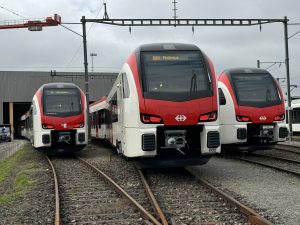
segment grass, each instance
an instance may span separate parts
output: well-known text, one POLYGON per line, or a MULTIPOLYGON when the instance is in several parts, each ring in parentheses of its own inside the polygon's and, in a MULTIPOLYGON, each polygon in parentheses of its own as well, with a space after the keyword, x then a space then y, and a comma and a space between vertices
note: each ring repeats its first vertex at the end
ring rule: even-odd
POLYGON ((20 197, 24 196, 28 188, 34 185, 34 181, 30 180, 30 176, 38 167, 36 164, 26 160, 26 156, 30 155, 31 147, 30 145, 25 145, 25 146, 14 154, 14 155, 3 161, 0 161, 0 186, 5 182, 9 182, 10 190, 7 190, 7 194, 0 195, 0 204, 7 203, 11 202, 20 197))

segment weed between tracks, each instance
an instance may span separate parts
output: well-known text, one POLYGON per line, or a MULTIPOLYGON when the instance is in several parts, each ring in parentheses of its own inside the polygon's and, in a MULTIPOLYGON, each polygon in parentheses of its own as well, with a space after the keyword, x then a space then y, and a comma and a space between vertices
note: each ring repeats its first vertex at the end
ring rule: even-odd
POLYGON ((30 187, 34 186, 35 182, 30 179, 30 175, 38 168, 38 165, 27 160, 30 155, 31 147, 28 143, 21 149, 14 154, 14 155, 3 161, 0 161, 0 204, 3 204, 11 202, 20 197, 24 196, 26 192, 30 187))

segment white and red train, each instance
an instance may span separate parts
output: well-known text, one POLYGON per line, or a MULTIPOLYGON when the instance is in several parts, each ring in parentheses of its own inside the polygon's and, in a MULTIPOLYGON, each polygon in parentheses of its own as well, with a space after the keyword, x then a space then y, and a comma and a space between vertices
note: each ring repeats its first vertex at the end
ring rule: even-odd
POLYGON ((204 164, 212 154, 220 152, 220 136, 219 132, 217 86, 214 68, 207 56, 196 45, 167 43, 168 44, 154 44, 142 45, 133 52, 123 66, 108 96, 90 105, 91 121, 91 137, 105 139, 115 146, 120 154, 130 158, 139 157, 167 157, 178 156, 183 158, 188 157, 203 159, 204 164))
POLYGON ((85 95, 79 87, 70 83, 49 83, 43 85, 38 89, 33 98, 30 110, 21 117, 22 130, 21 131, 22 135, 28 138, 31 142, 34 148, 42 150, 69 150, 73 151, 80 150, 87 144, 88 140, 87 109, 87 104, 85 95))
POLYGON ((285 141, 288 135, 288 130, 284 120, 285 118, 285 111, 284 98, 279 84, 267 70, 252 68, 227 69, 218 76, 218 82, 220 105, 220 118, 221 138, 222 148, 233 149, 233 148, 243 150, 253 150, 266 147, 281 141, 285 141))

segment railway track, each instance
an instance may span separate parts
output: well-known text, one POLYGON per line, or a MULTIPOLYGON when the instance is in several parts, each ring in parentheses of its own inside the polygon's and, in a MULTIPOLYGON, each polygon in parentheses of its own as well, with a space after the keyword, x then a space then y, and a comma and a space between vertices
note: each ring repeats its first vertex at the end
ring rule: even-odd
POLYGON ((288 145, 278 144, 274 146, 273 149, 275 149, 283 151, 290 152, 300 155, 300 147, 288 145))
POLYGON ((85 161, 85 160, 73 158, 57 159, 51 159, 47 158, 54 172, 56 199, 56 208, 55 225, 64 224, 157 224, 157 225, 161 224, 157 219, 153 217, 151 213, 146 210, 133 198, 110 178, 97 168, 85 161))
POLYGON ((152 208, 155 208, 154 213, 162 224, 192 224, 255 224, 273 224, 260 216, 252 210, 243 205, 224 193, 221 192, 205 181, 197 178, 187 171, 171 169, 153 170, 137 170, 131 163, 119 158, 114 158, 112 162, 93 160, 89 160, 95 167, 99 167, 123 187, 128 193, 132 193, 132 196, 137 196, 137 201, 143 205, 149 204, 149 200, 145 202, 145 192, 149 198, 153 199, 151 202, 152 208), (116 167, 110 164, 116 164, 116 167))
POLYGON ((64 224, 150 224, 165 225, 202 224, 206 225, 219 224, 248 224, 271 225, 272 223, 266 220, 250 209, 214 187, 210 184, 196 177, 186 170, 181 169, 157 170, 146 170, 148 171, 137 170, 133 164, 120 158, 114 158, 112 162, 105 160, 104 161, 91 159, 86 160, 78 158, 54 158, 48 160, 52 166, 54 173, 56 191, 56 210, 55 225, 64 224))
POLYGON ((235 158, 240 160, 245 161, 274 169, 292 174, 298 176, 300 176, 300 154, 296 152, 292 151, 280 150, 277 148, 272 149, 274 150, 266 151, 258 151, 254 153, 250 154, 243 154, 238 156, 234 156, 235 158))
MULTIPOLYGON (((199 178, 197 178, 188 171, 183 169, 173 170, 157 170, 147 171, 146 176, 147 183, 153 194, 157 199, 162 208, 165 213, 169 223, 178 224, 201 224, 205 225, 218 224, 273 224, 264 219, 252 210, 238 202, 233 198, 217 189, 207 182, 199 178)), ((144 176, 142 171, 140 176, 144 176)))

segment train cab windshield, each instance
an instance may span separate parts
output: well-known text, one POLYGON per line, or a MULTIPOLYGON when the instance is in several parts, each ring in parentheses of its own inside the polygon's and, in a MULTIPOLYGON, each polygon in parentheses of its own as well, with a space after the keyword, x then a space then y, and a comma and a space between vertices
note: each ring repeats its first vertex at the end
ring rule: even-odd
POLYGON ((235 94, 238 104, 243 106, 262 107, 266 107, 271 106, 278 105, 282 103, 281 98, 276 82, 270 74, 231 74, 231 80, 233 84, 235 94))
POLYGON ((200 51, 171 51, 161 52, 141 52, 142 68, 142 73, 143 93, 145 98, 149 98, 174 101, 184 101, 204 97, 212 96, 212 91, 211 76, 202 55, 200 51))
POLYGON ((48 88, 50 89, 44 89, 43 98, 43 109, 44 115, 50 116, 63 117, 79 115, 81 112, 81 102, 80 93, 78 89, 72 88, 66 88, 52 89, 48 88))

